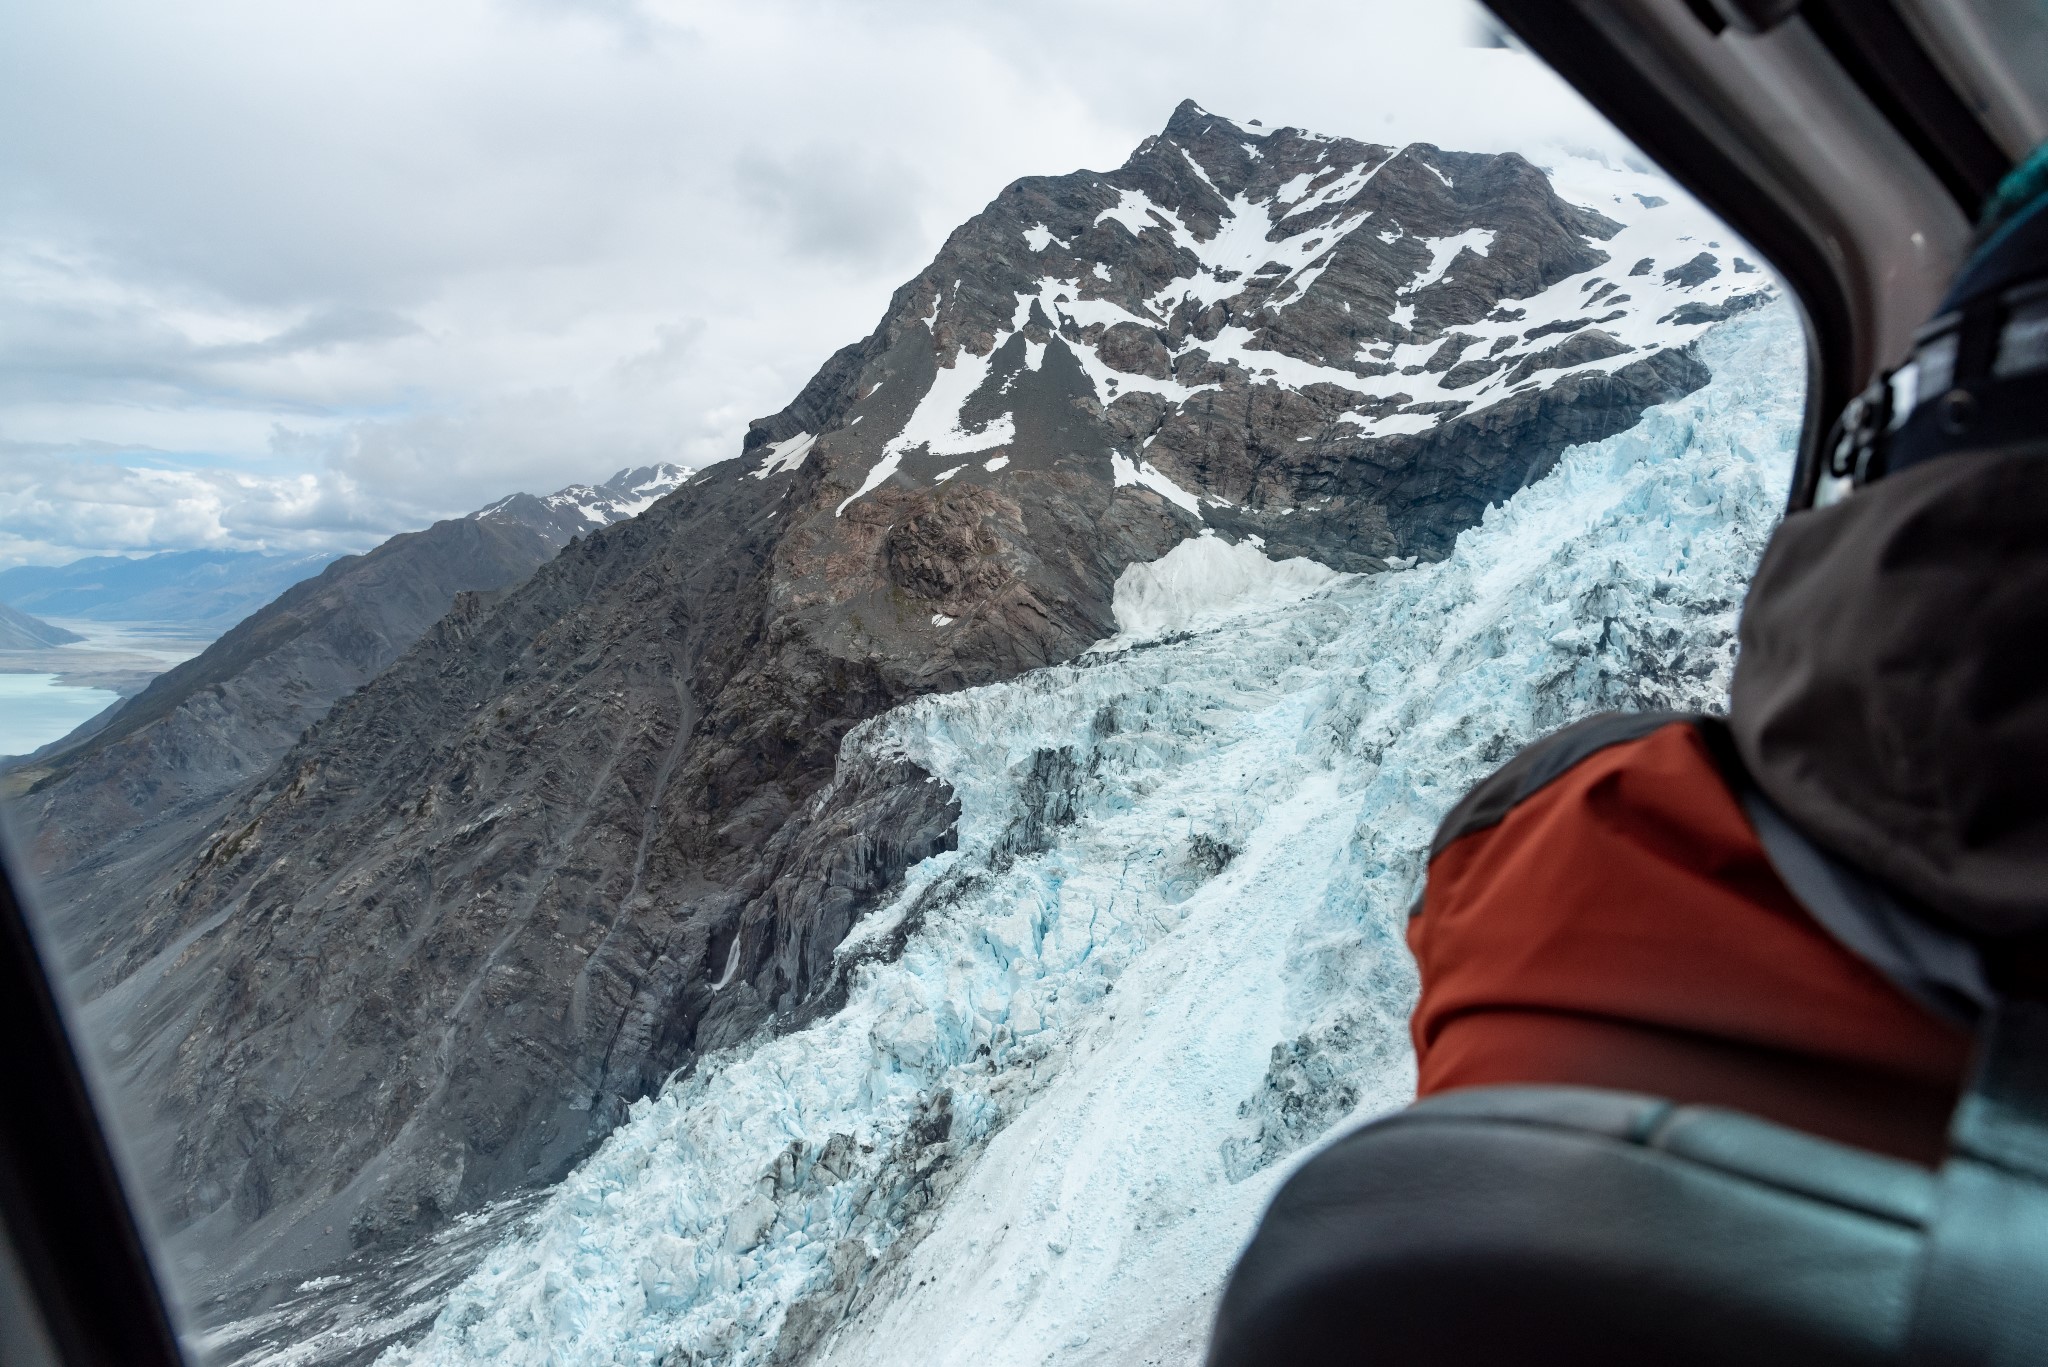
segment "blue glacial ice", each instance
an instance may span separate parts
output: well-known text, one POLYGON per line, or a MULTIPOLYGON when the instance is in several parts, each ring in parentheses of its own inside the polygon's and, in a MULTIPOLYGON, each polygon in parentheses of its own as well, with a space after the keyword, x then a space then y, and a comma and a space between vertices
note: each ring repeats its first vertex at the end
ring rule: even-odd
POLYGON ((1183 614, 1195 629, 1114 641, 1078 663, 899 708, 847 737, 841 771, 893 755, 911 758, 955 787, 962 805, 959 848, 913 868, 899 897, 863 922, 841 952, 850 988, 831 1018, 712 1057, 647 1101, 451 1294, 423 1340, 385 1353, 384 1364, 975 1363, 1195 1362, 1220 1280, 1279 1179, 1320 1139, 1405 1101, 1414 1081, 1404 1026, 1415 986, 1401 934, 1433 825, 1470 784, 1538 735, 1597 709, 1714 708, 1726 697, 1738 600, 1782 503, 1801 414, 1802 344, 1790 309, 1780 304, 1721 325, 1700 344, 1716 380, 1615 438, 1570 450, 1551 475, 1489 512, 1441 564, 1251 596, 1245 611, 1183 614))

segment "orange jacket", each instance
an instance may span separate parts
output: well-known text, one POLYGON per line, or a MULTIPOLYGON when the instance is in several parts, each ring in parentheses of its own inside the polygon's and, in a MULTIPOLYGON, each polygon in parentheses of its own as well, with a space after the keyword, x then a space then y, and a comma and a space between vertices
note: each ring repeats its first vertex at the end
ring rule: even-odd
POLYGON ((1676 719, 1579 756, 1535 753, 1482 785, 1449 819, 1432 854, 1425 895, 1407 934, 1421 971, 1422 992, 1412 1023, 1422 1096, 1456 1087, 1508 1083, 1587 1084, 1731 1107, 1825 1136, 1930 1164, 1936 1162, 1969 1057, 1970 1035, 1930 1013, 1830 936, 1797 903, 1777 875, 1694 721, 1676 719))

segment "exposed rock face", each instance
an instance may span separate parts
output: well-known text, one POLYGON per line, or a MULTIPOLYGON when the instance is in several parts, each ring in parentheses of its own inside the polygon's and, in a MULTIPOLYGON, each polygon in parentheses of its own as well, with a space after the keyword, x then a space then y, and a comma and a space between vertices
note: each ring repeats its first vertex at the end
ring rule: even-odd
POLYGON ((29 850, 58 925, 93 944, 103 921, 116 933, 133 901, 129 894, 189 852, 219 819, 238 788, 260 778, 335 701, 379 674, 444 614, 460 591, 499 591, 524 579, 573 536, 639 511, 686 473, 671 466, 622 472, 600 490, 578 485, 542 499, 520 494, 473 515, 393 538, 366 555, 345 557, 254 613, 193 660, 164 673, 126 704, 6 770, 4 783, 19 798, 13 815, 34 840, 29 850))
POLYGON ((1617 293, 1603 244, 1624 225, 1562 200, 1527 160, 1242 130, 1187 103, 1121 169, 1019 181, 953 235, 866 340, 834 355, 787 409, 752 426, 740 458, 702 472, 639 516, 586 537, 501 597, 466 596, 385 673, 337 705, 179 861, 124 900, 122 920, 83 927, 102 1030, 154 1136, 171 1218, 223 1285, 304 1271, 560 1174, 662 1078, 708 1048, 815 1009, 834 980, 833 947, 908 865, 952 840, 952 794, 911 764, 837 774, 840 738, 857 722, 916 695, 1000 680, 1076 654, 1116 629, 1110 602, 1118 573, 1205 529, 1355 571, 1444 550, 1487 507, 1547 470, 1566 445, 1607 435, 1708 378, 1685 348, 1700 329, 1658 322, 1692 287, 1649 277, 1617 293))
POLYGON ((77 634, 0 603, 0 650, 35 650, 79 641, 84 639, 77 634))

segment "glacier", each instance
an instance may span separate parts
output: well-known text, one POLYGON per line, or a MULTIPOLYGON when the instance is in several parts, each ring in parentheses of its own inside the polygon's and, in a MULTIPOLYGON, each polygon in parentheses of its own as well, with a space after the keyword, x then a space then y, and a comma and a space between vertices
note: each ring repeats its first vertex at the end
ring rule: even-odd
POLYGON ((1726 695, 1742 590, 1781 508, 1802 414, 1803 342, 1790 306, 1779 303, 1716 325, 1697 345, 1715 380, 1614 438, 1568 450, 1551 474, 1490 511, 1443 562, 1244 596, 1146 620, 1166 634, 1114 640, 1080 660, 992 686, 921 699, 860 726, 843 743, 839 772, 907 758, 950 784, 961 800, 958 847, 910 869, 899 895, 860 923, 838 953, 840 1008, 810 1024, 706 1058, 646 1101, 453 1290, 419 1341, 384 1351, 382 1364, 1152 1363, 1197 1361, 1219 1284, 1277 1183, 1321 1140, 1406 1101, 1414 1083, 1405 1027, 1415 980, 1402 935, 1434 824, 1469 785, 1544 732, 1599 709, 1718 708, 1726 695))

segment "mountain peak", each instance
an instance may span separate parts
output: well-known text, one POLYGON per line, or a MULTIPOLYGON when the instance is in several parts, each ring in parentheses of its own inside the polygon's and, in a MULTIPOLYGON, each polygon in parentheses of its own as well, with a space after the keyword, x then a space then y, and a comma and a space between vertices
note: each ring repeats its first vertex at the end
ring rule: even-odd
POLYGON ((1171 114, 1163 130, 1166 136, 1191 136, 1205 124, 1219 119, 1191 98, 1181 100, 1171 114))
POLYGON ((470 518, 513 522, 537 532, 557 548, 575 537, 638 515, 688 480, 691 471, 672 462, 622 469, 601 485, 572 484, 547 495, 513 494, 471 514, 470 518))

